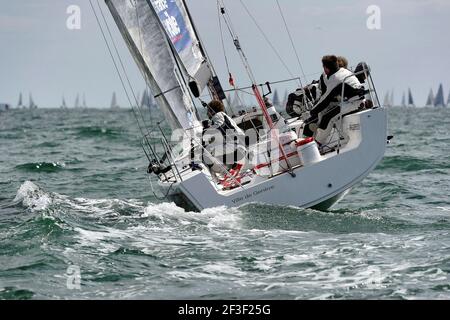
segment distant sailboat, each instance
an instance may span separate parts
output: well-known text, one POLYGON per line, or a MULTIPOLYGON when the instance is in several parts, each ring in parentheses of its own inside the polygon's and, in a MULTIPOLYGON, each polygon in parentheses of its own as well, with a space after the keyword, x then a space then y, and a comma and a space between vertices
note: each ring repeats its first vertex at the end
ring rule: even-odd
POLYGON ((80 108, 80 104, 79 99, 80 101, 79 95, 78 93, 75 100, 74 107, 75 109, 80 108))
POLYGON ((33 97, 32 99, 32 95, 30 92, 29 99, 29 109, 36 109, 37 107, 37 106, 34 102, 33 97))
POLYGON ((88 107, 86 102, 86 98, 84 93, 83 95, 83 99, 82 106, 83 109, 87 109, 88 107))
POLYGON ((401 106, 404 107, 406 107, 406 95, 407 94, 403 93, 401 106))
POLYGON ((426 107, 430 107, 434 106, 435 97, 434 96, 433 90, 431 89, 429 94, 428 97, 426 104, 426 107))
POLYGON ((383 103, 384 107, 390 107, 390 97, 389 93, 385 93, 387 94, 385 95, 383 103))
POLYGON ((115 91, 113 94, 110 108, 113 109, 119 109, 120 107, 117 102, 117 99, 115 91))
POLYGON ((444 107, 446 106, 444 98, 443 87, 443 86, 441 83, 438 90, 438 92, 435 99, 434 104, 435 107, 444 107))
POLYGON ((23 103, 23 97, 22 93, 20 93, 19 98, 18 104, 17 107, 18 109, 25 108, 24 104, 23 103))
POLYGON ((411 90, 409 87, 408 92, 408 107, 415 107, 415 105, 411 90))
POLYGON ((152 97, 149 93, 149 90, 145 90, 142 97, 141 102, 141 107, 144 108, 152 108, 154 107, 154 103, 152 97))
POLYGON ((394 106, 393 99, 393 91, 388 91, 390 92, 387 92, 384 98, 384 106, 389 108, 394 106))
POLYGON ((65 99, 64 95, 62 99, 61 109, 68 109, 67 104, 65 100, 65 99))
POLYGON ((447 107, 450 107, 450 91, 449 94, 447 101, 447 107))
POLYGON ((390 100, 390 106, 393 107, 395 106, 395 100, 394 95, 395 97, 394 90, 391 91, 390 100))
POLYGON ((273 97, 273 101, 272 101, 274 106, 276 107, 280 107, 280 101, 279 97, 278 90, 275 90, 273 97))

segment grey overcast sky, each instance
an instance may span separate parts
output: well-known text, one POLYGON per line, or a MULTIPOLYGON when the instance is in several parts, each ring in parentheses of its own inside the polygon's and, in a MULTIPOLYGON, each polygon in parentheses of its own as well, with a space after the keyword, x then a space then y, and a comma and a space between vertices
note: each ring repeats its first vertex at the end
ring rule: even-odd
MULTIPOLYGON (((346 56, 352 65, 364 59, 372 66, 373 73, 380 95, 394 87, 398 103, 402 92, 411 87, 418 105, 424 104, 431 87, 436 93, 439 83, 443 83, 446 96, 450 87, 450 18, 450 0, 280 0, 307 75, 321 73, 321 56, 331 53, 346 56), (366 12, 369 5, 378 5, 381 10, 381 30, 368 30, 366 23, 368 16, 366 12)), ((107 107, 110 103, 112 92, 117 91, 121 106, 127 105, 121 86, 87 0, 0 0, 0 102, 9 102, 15 106, 21 91, 28 101, 28 93, 32 91, 35 102, 41 107, 60 107, 62 94, 72 106, 77 93, 85 93, 90 107, 107 107), (74 4, 81 7, 81 30, 67 30, 67 7, 74 4)), ((226 0, 235 26, 259 82, 289 78, 289 76, 244 10, 239 0, 226 0)), ((216 0, 187 0, 202 38, 225 87, 229 87, 218 27, 216 0)), ((299 69, 274 0, 243 0, 296 75, 299 69)), ((98 0, 105 10, 133 84, 137 91, 142 91, 145 86, 102 0, 98 0)), ((248 82, 227 35, 227 53, 230 57, 232 70, 239 85, 247 85, 248 82)), ((308 76, 309 82, 319 76, 308 76)))

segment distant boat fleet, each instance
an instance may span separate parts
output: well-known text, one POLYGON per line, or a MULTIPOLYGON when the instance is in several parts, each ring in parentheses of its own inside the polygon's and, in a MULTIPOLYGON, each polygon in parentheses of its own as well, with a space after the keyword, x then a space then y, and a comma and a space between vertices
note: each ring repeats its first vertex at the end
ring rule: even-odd
MULTIPOLYGON (((138 107, 145 108, 156 108, 156 103, 152 95, 149 90, 145 90, 142 96, 138 93, 136 100, 140 105, 138 107)), ((19 109, 37 109, 38 107, 34 101, 33 97, 31 93, 29 95, 29 103, 27 104, 24 103, 23 94, 20 92, 18 102, 16 108, 19 109)), ((86 96, 84 93, 83 95, 77 94, 73 105, 73 109, 88 109, 89 107, 86 101, 86 96)), ((118 102, 118 100, 116 92, 113 92, 110 105, 110 109, 120 109, 121 107, 118 102)), ((4 111, 12 109, 14 107, 10 104, 6 103, 0 103, 0 111, 4 111)), ((65 96, 63 94, 60 109, 67 109, 71 108, 68 104, 65 96)))
MULTIPOLYGON (((434 107, 441 108, 450 107, 450 91, 446 102, 445 100, 444 89, 441 83, 435 96, 432 88, 426 100, 425 107, 434 107)), ((416 107, 416 106, 411 89, 408 89, 408 91, 403 93, 401 103, 400 105, 396 104, 395 105, 394 90, 392 90, 386 93, 384 99, 384 106, 389 107, 399 106, 406 107, 416 107)))

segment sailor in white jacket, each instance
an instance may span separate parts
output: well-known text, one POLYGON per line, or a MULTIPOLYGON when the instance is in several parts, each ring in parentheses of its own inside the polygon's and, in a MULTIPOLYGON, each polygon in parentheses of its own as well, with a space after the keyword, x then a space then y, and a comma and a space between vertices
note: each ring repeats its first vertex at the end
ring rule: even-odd
POLYGON ((311 117, 306 122, 307 124, 304 131, 304 135, 308 137, 314 136, 314 126, 324 130, 326 129, 331 119, 338 115, 341 112, 339 103, 334 104, 331 102, 340 102, 337 98, 341 96, 344 87, 344 92, 345 98, 351 98, 360 95, 364 95, 364 90, 363 86, 355 75, 350 71, 344 68, 339 68, 337 56, 325 56, 322 61, 326 77, 325 81, 326 85, 326 91, 322 93, 322 96, 314 107, 310 112, 311 117))
POLYGON ((229 168, 233 168, 237 163, 245 159, 247 152, 245 145, 245 133, 238 126, 234 120, 225 113, 223 102, 215 100, 208 104, 208 116, 210 120, 207 126, 205 126, 204 134, 205 148, 218 160, 209 159, 210 164, 215 164, 210 168, 214 171, 219 172, 223 171, 223 165, 229 168), (221 163, 218 166, 217 160, 221 163))

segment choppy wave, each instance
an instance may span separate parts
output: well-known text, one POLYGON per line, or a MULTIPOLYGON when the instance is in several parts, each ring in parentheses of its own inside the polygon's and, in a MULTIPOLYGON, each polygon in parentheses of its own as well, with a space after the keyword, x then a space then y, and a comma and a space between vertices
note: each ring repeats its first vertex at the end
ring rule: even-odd
POLYGON ((67 165, 65 163, 55 162, 50 163, 48 162, 40 162, 36 163, 27 163, 19 165, 18 164, 15 168, 18 170, 29 172, 39 172, 50 173, 57 172, 64 169, 67 165))

